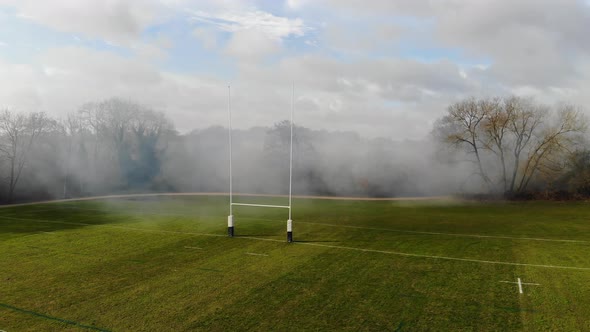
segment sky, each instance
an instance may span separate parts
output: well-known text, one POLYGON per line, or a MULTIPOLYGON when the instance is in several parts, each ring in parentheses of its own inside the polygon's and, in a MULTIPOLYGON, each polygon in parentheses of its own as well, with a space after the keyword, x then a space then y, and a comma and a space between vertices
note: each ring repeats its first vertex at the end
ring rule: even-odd
POLYGON ((296 124, 315 129, 356 132, 365 137, 389 137, 397 140, 422 139, 428 135, 434 122, 443 115, 448 105, 463 98, 514 95, 531 97, 548 104, 567 102, 585 107, 590 104, 590 1, 582 0, 429 0, 285 0, 238 1, 234 0, 52 0, 0 0, 0 108, 19 112, 40 111, 59 117, 75 111, 84 103, 115 97, 129 99, 166 113, 180 132, 216 125, 227 125, 228 85, 230 89, 234 127, 270 126, 289 117, 293 86, 296 124))

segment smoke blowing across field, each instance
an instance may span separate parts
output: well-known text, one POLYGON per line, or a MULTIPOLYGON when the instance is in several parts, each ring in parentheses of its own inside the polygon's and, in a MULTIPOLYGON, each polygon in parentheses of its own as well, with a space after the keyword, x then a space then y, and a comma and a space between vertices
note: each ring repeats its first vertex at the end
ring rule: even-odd
MULTIPOLYGON (((44 117, 42 126, 32 133, 32 120, 6 112, 4 116, 4 123, 22 122, 22 135, 30 138, 19 145, 13 158, 4 162, 3 173, 9 179, 10 162, 14 160, 19 174, 13 197, 17 200, 66 197, 129 191, 181 191, 223 192, 228 190, 228 128, 216 127, 194 131, 185 135, 177 134, 164 115, 127 101, 113 99, 86 105, 62 122, 44 117)), ((461 170, 454 165, 442 162, 435 143, 428 141, 395 142, 389 139, 365 139, 351 132, 314 131, 301 126, 294 126, 294 194, 305 194, 371 196, 429 195, 457 192, 464 183, 461 170)), ((289 122, 283 121, 270 128, 261 127, 233 131, 234 188, 236 192, 286 194, 288 189, 289 122)))
MULTIPOLYGON (((401 142, 383 138, 366 139, 353 132, 334 132, 313 130, 296 123, 294 130, 294 194, 379 197, 418 196, 484 192, 501 192, 502 180, 507 183, 507 174, 513 174, 520 179, 532 179, 531 186, 571 182, 573 167, 586 168, 585 152, 571 154, 583 148, 581 134, 585 129, 584 118, 569 106, 552 113, 528 100, 512 97, 506 99, 468 100, 457 103, 448 108, 449 114, 436 124, 432 135, 422 140, 401 142), (578 166, 571 163, 572 155, 582 158, 578 166), (522 158, 509 155, 516 147, 522 158), (526 143, 519 143, 517 134, 527 138, 526 143), (517 133, 511 125, 522 125, 517 133)), ((79 111, 62 120, 52 119, 41 113, 25 115, 5 111, 2 116, 4 175, 8 180, 6 201, 69 197, 134 191, 199 192, 223 192, 228 190, 229 145, 227 128, 213 127, 179 135, 164 114, 135 103, 115 98, 82 106, 79 111)), ((290 121, 280 121, 272 126, 233 130, 234 191, 243 193, 284 194, 288 192, 290 121)), ((246 115, 238 113, 237 120, 246 115)))
POLYGON ((227 126, 227 84, 231 84, 235 118, 236 190, 251 192, 286 193, 284 146, 280 122, 289 118, 292 82, 295 86, 295 121, 299 138, 295 159, 295 193, 367 196, 438 195, 452 193, 519 194, 563 191, 575 195, 590 196, 590 153, 586 143, 574 136, 585 132, 585 122, 573 110, 590 104, 590 49, 586 40, 590 25, 590 2, 586 0, 462 1, 319 1, 297 0, 269 1, 250 0, 236 1, 186 0, 172 1, 64 1, 0 0, 0 127, 0 202, 138 191, 227 191, 227 139, 220 127, 227 126), (532 104, 519 100, 530 96, 537 100, 532 104), (559 106, 559 102, 572 103, 573 107, 559 106))
MULTIPOLYGON (((465 193, 504 193, 521 194, 528 190, 553 190, 565 188, 583 194, 590 188, 587 183, 590 159, 584 143, 585 119, 578 109, 568 105, 551 108, 517 96, 501 99, 467 99, 449 106, 446 115, 435 124, 432 134, 422 140, 395 141, 387 138, 364 138, 354 132, 341 132, 310 129, 295 121, 294 135, 293 194, 373 197, 426 196, 465 193), (520 186, 508 186, 509 181, 520 186)), ((227 128, 216 126, 180 135, 164 114, 130 101, 114 98, 99 102, 85 104, 78 111, 61 120, 50 118, 42 113, 23 114, 4 111, 0 117, 2 136, 2 171, 6 187, 1 191, 6 202, 132 192, 226 192, 229 187, 229 144, 227 128)), ((290 121, 279 121, 272 126, 232 130, 233 143, 234 191, 239 193, 284 194, 288 192, 289 172, 290 121)), ((234 118, 238 121, 249 113, 239 113, 234 118)))
MULTIPOLYGON (((316 131, 297 126, 294 131, 294 194, 350 196, 374 196, 379 197, 435 195, 458 192, 463 181, 461 169, 442 161, 443 156, 437 153, 436 144, 428 141, 415 141, 397 142, 387 139, 364 139, 353 133, 316 131)), ((233 161, 234 169, 234 190, 238 192, 284 194, 288 193, 289 151, 289 123, 284 121, 271 128, 255 128, 248 130, 237 130, 233 131, 234 143, 233 161)), ((168 151, 167 163, 163 165, 163 176, 175 189, 183 191, 226 191, 228 187, 228 165, 227 128, 213 127, 184 136, 181 144, 175 146, 168 151)))

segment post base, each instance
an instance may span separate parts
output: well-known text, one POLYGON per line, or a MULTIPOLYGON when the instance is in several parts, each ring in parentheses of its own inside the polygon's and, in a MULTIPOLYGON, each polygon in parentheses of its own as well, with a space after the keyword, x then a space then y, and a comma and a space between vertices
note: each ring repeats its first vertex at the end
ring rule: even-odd
POLYGON ((234 235, 234 230, 233 215, 229 215, 228 218, 228 235, 229 237, 233 237, 234 235))
POLYGON ((292 233, 292 220, 290 219, 288 220, 287 221, 287 242, 289 243, 293 242, 292 233))

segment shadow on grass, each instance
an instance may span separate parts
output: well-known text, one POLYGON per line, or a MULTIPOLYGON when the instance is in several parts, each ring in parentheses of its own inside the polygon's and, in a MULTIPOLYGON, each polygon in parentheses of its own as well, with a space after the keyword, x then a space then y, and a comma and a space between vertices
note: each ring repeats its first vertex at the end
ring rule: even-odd
POLYGON ((105 211, 95 210, 91 212, 85 211, 78 211, 65 206, 54 205, 50 206, 46 205, 35 205, 31 206, 23 206, 3 209, 0 213, 0 237, 12 234, 29 234, 43 232, 50 232, 82 228, 88 226, 112 224, 117 224, 125 221, 120 218, 116 218, 106 210, 105 211))
POLYGON ((334 243, 341 242, 343 241, 333 240, 295 240, 292 242, 299 243, 334 243))
POLYGON ((253 233, 255 234, 250 234, 246 233, 248 234, 236 234, 233 236, 238 238, 241 237, 256 237, 269 238, 273 238, 277 237, 277 234, 261 234, 253 233))

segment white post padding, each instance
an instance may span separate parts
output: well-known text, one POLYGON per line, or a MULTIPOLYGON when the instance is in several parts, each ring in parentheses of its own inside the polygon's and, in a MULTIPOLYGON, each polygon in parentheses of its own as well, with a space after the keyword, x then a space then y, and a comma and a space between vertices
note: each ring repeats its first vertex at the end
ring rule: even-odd
POLYGON ((292 232, 292 220, 287 220, 287 232, 292 232))
POLYGON ((231 216, 228 216, 228 227, 232 227, 234 226, 233 219, 233 215, 229 215, 231 216))

